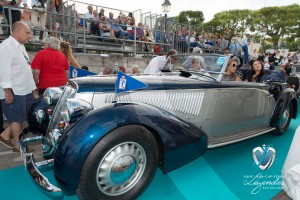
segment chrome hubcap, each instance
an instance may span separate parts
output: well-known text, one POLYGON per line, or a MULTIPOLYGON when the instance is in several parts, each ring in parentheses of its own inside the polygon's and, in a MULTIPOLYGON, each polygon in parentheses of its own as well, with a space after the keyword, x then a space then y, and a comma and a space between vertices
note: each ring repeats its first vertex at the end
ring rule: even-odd
POLYGON ((134 142, 125 142, 114 147, 104 156, 99 165, 97 171, 97 183, 98 187, 103 193, 107 195, 112 196, 120 195, 128 191, 134 187, 140 179, 144 172, 146 164, 146 154, 143 148, 138 144, 134 142))
POLYGON ((289 112, 288 108, 286 108, 283 113, 280 119, 280 120, 279 124, 280 128, 284 128, 286 125, 288 121, 289 117, 289 112))

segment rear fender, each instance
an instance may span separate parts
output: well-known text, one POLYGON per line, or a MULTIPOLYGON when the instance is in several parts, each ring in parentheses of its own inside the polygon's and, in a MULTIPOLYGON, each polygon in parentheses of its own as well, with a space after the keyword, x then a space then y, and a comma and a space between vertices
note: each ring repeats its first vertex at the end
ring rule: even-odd
POLYGON ((163 158, 162 167, 164 171, 169 171, 178 167, 194 159, 204 153, 207 147, 207 137, 205 133, 198 128, 174 115, 159 108, 144 104, 125 103, 112 104, 100 109, 94 110, 78 121, 66 132, 57 149, 55 155, 54 173, 64 189, 68 191, 74 191, 78 187, 81 170, 87 157, 98 141, 111 131, 119 127, 131 124, 138 124, 146 127, 159 138, 158 144, 162 144, 163 158))
POLYGON ((286 107, 289 103, 291 103, 293 107, 293 109, 291 112, 291 114, 292 118, 296 118, 297 112, 297 101, 295 93, 293 89, 289 88, 287 88, 281 95, 276 104, 276 106, 273 112, 271 120, 271 126, 274 126, 276 122, 277 121, 279 120, 286 107))

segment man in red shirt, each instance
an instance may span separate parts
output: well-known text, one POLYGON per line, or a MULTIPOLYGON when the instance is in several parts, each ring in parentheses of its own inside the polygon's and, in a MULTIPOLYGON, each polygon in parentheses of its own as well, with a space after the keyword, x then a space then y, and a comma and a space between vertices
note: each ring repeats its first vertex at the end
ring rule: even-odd
POLYGON ((31 66, 34 71, 33 76, 36 84, 37 84, 39 91, 39 95, 43 94, 45 90, 49 87, 53 87, 64 86, 67 82, 69 75, 69 70, 68 61, 66 57, 63 53, 59 51, 60 47, 60 42, 57 38, 53 37, 46 38, 44 49, 38 52, 32 62, 31 66))

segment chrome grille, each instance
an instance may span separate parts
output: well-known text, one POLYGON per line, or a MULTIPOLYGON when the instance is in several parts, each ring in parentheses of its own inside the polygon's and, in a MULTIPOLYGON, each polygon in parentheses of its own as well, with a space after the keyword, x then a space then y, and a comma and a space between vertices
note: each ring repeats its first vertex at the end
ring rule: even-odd
POLYGON ((198 116, 200 112, 203 101, 204 96, 204 92, 202 91, 186 90, 188 91, 157 91, 145 92, 125 93, 116 95, 114 94, 107 95, 105 99, 105 103, 111 103, 115 101, 118 102, 130 102, 143 103, 159 107, 165 110, 186 114, 198 116))
POLYGON ((63 93, 56 106, 52 115, 52 118, 48 127, 46 135, 46 141, 44 141, 44 147, 43 147, 45 155, 52 154, 53 148, 51 147, 56 146, 55 141, 52 137, 51 131, 52 131, 58 128, 57 126, 60 121, 62 120, 62 116, 60 114, 62 107, 66 102, 67 99, 74 97, 74 96, 76 93, 76 89, 71 86, 72 85, 67 85, 64 89, 63 93))

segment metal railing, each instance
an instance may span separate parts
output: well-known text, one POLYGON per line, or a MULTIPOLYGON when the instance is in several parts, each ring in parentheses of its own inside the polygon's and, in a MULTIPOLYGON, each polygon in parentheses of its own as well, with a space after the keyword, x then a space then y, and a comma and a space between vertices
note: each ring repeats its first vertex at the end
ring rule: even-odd
POLYGON ((97 10, 99 12, 102 7, 105 11, 104 15, 108 17, 110 11, 111 12, 112 12, 114 16, 114 18, 117 18, 121 12, 127 16, 129 12, 132 12, 134 17, 136 21, 137 22, 138 22, 142 21, 140 17, 141 17, 141 13, 140 15, 141 10, 131 11, 122 10, 108 7, 98 5, 94 4, 85 3, 80 1, 70 0, 67 1, 67 5, 75 5, 75 8, 74 8, 78 13, 83 14, 87 13, 88 11, 87 7, 90 6, 94 7, 93 8, 93 10, 97 10))
MULTIPOLYGON (((86 9, 88 4, 76 1, 66 1, 63 5, 61 10, 57 14, 51 13, 47 13, 48 16, 55 15, 58 23, 59 23, 59 28, 55 30, 55 22, 52 21, 52 17, 48 18, 50 19, 48 30, 43 30, 35 24, 33 24, 29 21, 26 22, 34 32, 39 31, 46 31, 51 35, 55 34, 59 37, 61 37, 71 43, 73 48, 77 49, 81 49, 81 51, 86 52, 89 50, 108 51, 116 51, 126 53, 135 56, 138 54, 164 54, 172 48, 176 49, 180 53, 187 53, 191 52, 191 47, 189 42, 190 36, 189 36, 182 41, 180 33, 180 26, 176 25, 172 32, 165 32, 159 29, 153 27, 153 25, 158 22, 151 18, 154 16, 150 13, 152 12, 140 14, 140 18, 144 18, 145 22, 153 36, 150 40, 145 37, 142 39, 136 38, 137 26, 132 27, 134 33, 131 38, 114 38, 92 35, 88 33, 86 21, 83 19, 83 26, 79 26, 78 20, 81 18, 76 14, 80 11, 86 9), (109 48, 105 49, 104 45, 108 46, 118 46, 118 48, 109 48), (88 45, 92 41, 95 45, 88 45)), ((102 8, 116 12, 120 10, 95 5, 91 5, 97 9, 102 8)), ((9 24, 0 24, 0 28, 12 28, 11 19, 9 24)), ((4 6, 8 9, 9 17, 11 18, 11 6, 4 6)), ((26 11, 35 12, 34 9, 26 9, 26 11)), ((136 13, 141 12, 141 10, 137 10, 136 13)), ((154 18, 158 18, 156 14, 154 18)))

